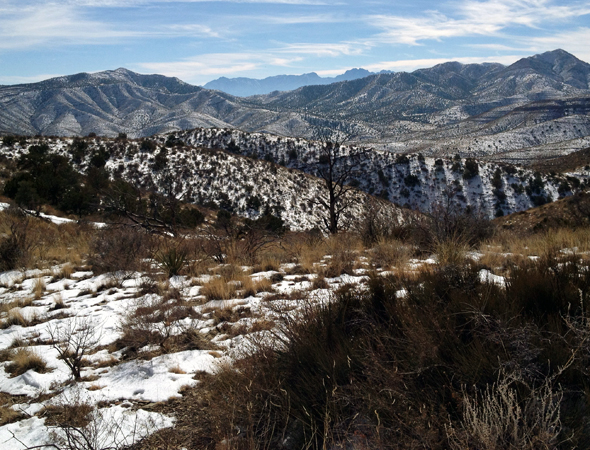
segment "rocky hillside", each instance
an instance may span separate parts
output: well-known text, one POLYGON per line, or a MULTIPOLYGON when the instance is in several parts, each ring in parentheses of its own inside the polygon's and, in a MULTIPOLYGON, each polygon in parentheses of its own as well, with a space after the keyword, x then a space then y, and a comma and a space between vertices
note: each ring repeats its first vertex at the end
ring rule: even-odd
MULTIPOLYGON (((343 146, 340 160, 344 162, 360 155, 360 163, 356 178, 349 181, 361 190, 406 207, 427 212, 436 204, 446 202, 449 197, 461 207, 469 207, 491 217, 521 211, 571 194, 587 183, 590 171, 582 167, 561 174, 551 173, 544 174, 520 167, 462 158, 432 158, 417 154, 395 154, 385 151, 348 146, 343 146)), ((176 134, 177 138, 193 146, 224 149, 253 158, 276 162, 281 165, 315 175, 320 168, 321 143, 302 139, 285 138, 258 133, 246 133, 229 129, 197 129, 176 134)))
MULTIPOLYGON (((171 192, 178 198, 191 203, 220 207, 245 217, 258 218, 268 210, 281 217, 291 229, 323 228, 326 210, 318 200, 327 196, 324 181, 318 177, 325 166, 322 157, 324 143, 255 133, 245 133, 230 129, 201 128, 179 133, 156 135, 149 139, 133 140, 90 138, 75 141, 69 138, 31 139, 0 146, 0 154, 9 159, 15 159, 28 150, 29 146, 43 141, 48 143, 50 150, 67 156, 81 172, 87 172, 93 157, 99 153, 106 156, 106 168, 113 178, 121 178, 146 189, 162 193, 171 192)), ((589 184, 590 171, 587 165, 559 173, 552 171, 535 171, 507 164, 484 162, 469 158, 432 158, 417 154, 394 154, 389 152, 352 146, 342 146, 334 159, 338 167, 355 166, 345 183, 354 189, 355 203, 345 214, 344 221, 350 223, 359 218, 368 199, 377 197, 389 217, 402 220, 403 212, 391 204, 428 213, 435 205, 448 204, 477 211, 491 218, 529 209, 573 194, 589 184)))
MULTIPOLYGON (((10 160, 15 160, 28 151, 29 146, 44 142, 48 144, 50 152, 66 155, 80 172, 86 172, 90 166, 92 158, 99 154, 106 155, 106 169, 113 178, 120 178, 147 190, 151 190, 167 195, 171 194, 182 201, 225 209, 241 216, 256 219, 268 211, 283 219, 285 225, 294 230, 317 228, 325 229, 324 221, 326 210, 318 201, 328 195, 322 180, 297 170, 286 168, 270 162, 257 160, 219 150, 183 146, 179 141, 160 134, 151 140, 141 141, 102 139, 88 139, 76 147, 84 150, 75 152, 73 142, 70 138, 30 139, 25 143, 15 143, 10 146, 0 145, 0 155, 10 160)), ((402 221, 407 212, 389 202, 374 198, 357 189, 352 189, 350 194, 354 204, 342 214, 342 227, 351 226, 361 218, 367 201, 380 205, 379 212, 391 222, 402 221)))

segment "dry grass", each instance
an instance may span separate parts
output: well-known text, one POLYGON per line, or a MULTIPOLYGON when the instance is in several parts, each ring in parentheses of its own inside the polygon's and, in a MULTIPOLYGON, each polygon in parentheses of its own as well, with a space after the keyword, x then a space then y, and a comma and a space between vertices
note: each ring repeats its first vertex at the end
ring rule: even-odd
MULTIPOLYGON (((93 231, 91 227, 74 223, 58 225, 33 217, 27 217, 28 222, 27 231, 27 239, 33 244, 30 249, 27 268, 48 268, 56 264, 65 264, 80 265, 83 259, 83 255, 87 253, 90 236, 93 231)), ((0 224, 4 223, 4 227, 0 225, 0 234, 8 232, 7 228, 8 220, 2 220, 7 217, 6 212, 0 212, 0 224)))
POLYGON ((7 313, 11 310, 15 308, 23 308, 32 305, 33 299, 34 298, 26 296, 28 297, 22 297, 16 300, 9 302, 4 303, 0 303, 0 314, 7 313))
POLYGON ((449 265, 459 265, 464 262, 468 248, 466 244, 459 239, 448 239, 440 242, 436 242, 434 246, 434 252, 436 255, 437 263, 442 266, 449 265))
POLYGON ((407 264, 412 257, 414 252, 413 248, 407 243, 396 240, 382 240, 375 247, 370 250, 370 256, 371 262, 374 267, 379 267, 385 270, 390 269, 394 267, 400 269, 407 264))
POLYGON ((186 374, 186 371, 182 370, 178 365, 173 367, 172 367, 167 370, 171 373, 180 374, 186 374))
POLYGON ((228 300, 241 297, 243 298, 254 295, 260 292, 272 292, 272 282, 264 278, 253 280, 249 274, 243 271, 241 267, 233 265, 226 265, 221 267, 217 271, 217 276, 209 281, 204 283, 200 292, 203 295, 209 300, 228 300))
POLYGON ((265 254, 261 260, 260 264, 254 266, 253 271, 255 273, 265 271, 278 271, 280 267, 281 262, 282 262, 281 258, 274 254, 265 254))
POLYGON ((250 276, 246 276, 241 282, 241 287, 240 291, 242 297, 244 298, 255 295, 261 292, 272 292, 272 281, 264 277, 254 280, 250 276))
POLYGON ((1 322, 0 328, 5 329, 13 325, 18 325, 24 327, 28 326, 29 322, 24 318, 19 308, 12 308, 8 313, 6 318, 1 322))
POLYGON ((52 300, 54 301, 54 305, 52 309, 54 310, 66 308, 66 306, 63 299, 61 294, 59 293, 53 295, 52 300))
POLYGON ((34 298, 35 300, 39 300, 43 295, 45 291, 46 287, 44 279, 42 277, 38 277, 35 281, 33 288, 33 292, 34 298))
POLYGON ((10 423, 12 423, 25 417, 24 415, 13 408, 13 406, 18 403, 15 402, 16 398, 9 394, 0 393, 0 426, 10 423))
POLYGON ((484 247, 489 246, 500 248, 503 252, 516 254, 524 256, 542 256, 554 254, 563 249, 572 249, 577 248, 576 252, 586 252, 590 251, 590 229, 586 228, 574 229, 561 228, 561 229, 528 235, 520 235, 516 233, 508 231, 500 231, 490 240, 484 243, 484 247))
POLYGON ((46 417, 46 425, 52 425, 74 427, 79 429, 87 426, 90 422, 90 414, 94 411, 94 406, 81 402, 76 402, 71 404, 49 405, 44 408, 38 415, 41 417, 46 417))
POLYGON ((218 325, 225 322, 229 323, 233 323, 239 320, 241 315, 242 315, 243 309, 241 311, 236 308, 230 306, 228 307, 217 308, 212 311, 212 317, 214 320, 214 324, 218 325))
POLYGON ((324 242, 323 241, 317 245, 311 244, 305 244, 298 248, 296 258, 299 265, 303 273, 314 273, 316 270, 316 264, 320 262, 324 256, 328 253, 324 242))
POLYGON ((29 370, 33 370, 39 373, 45 373, 49 371, 47 367, 46 362, 39 354, 27 348, 18 348, 12 355, 10 364, 7 365, 5 369, 9 373, 14 377, 23 374, 29 370))
POLYGON ((238 289, 238 283, 234 282, 228 282, 221 278, 215 278, 204 284, 200 292, 203 295, 209 300, 228 300, 234 298, 236 298, 238 289))
POLYGON ((61 279, 65 278, 69 279, 74 271, 74 267, 71 263, 67 263, 62 266, 58 275, 61 279))
POLYGON ((249 330, 249 332, 253 333, 254 332, 266 331, 274 329, 276 327, 276 323, 272 320, 266 319, 261 319, 253 322, 249 330))

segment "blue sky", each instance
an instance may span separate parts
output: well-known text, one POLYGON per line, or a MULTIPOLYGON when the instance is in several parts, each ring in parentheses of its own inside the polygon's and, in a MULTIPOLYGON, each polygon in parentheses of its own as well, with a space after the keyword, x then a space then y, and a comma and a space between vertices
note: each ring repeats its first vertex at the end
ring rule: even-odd
POLYGON ((558 48, 568 51, 586 62, 590 62, 590 1, 546 0, 391 0, 387 1, 315 0, 245 0, 223 1, 185 0, 0 0, 0 85, 39 81, 53 76, 113 69, 124 67, 142 73, 157 73, 177 77, 189 83, 201 85, 220 76, 261 78, 281 74, 300 74, 314 71, 323 76, 334 76, 354 67, 362 67, 374 71, 382 70, 409 71, 451 60, 463 62, 498 62, 509 64, 522 57, 558 48))

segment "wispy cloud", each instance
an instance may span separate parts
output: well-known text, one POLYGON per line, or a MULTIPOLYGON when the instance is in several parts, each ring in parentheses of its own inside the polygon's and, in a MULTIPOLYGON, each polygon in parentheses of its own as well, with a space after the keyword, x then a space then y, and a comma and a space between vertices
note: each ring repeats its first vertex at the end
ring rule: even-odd
POLYGON ((329 0, 66 0, 66 3, 79 6, 102 7, 130 7, 140 5, 152 4, 179 3, 249 3, 272 4, 295 5, 322 5, 333 4, 336 2, 329 0))
POLYGON ((528 45, 529 52, 534 53, 560 48, 564 49, 574 54, 579 58, 585 61, 590 61, 590 32, 590 28, 586 27, 581 27, 575 29, 553 34, 549 36, 540 36, 527 38, 522 40, 522 45, 528 45))
POLYGON ((373 38, 378 42, 417 45, 426 40, 440 40, 444 38, 483 35, 489 36, 494 35, 511 26, 522 26, 532 28, 540 26, 545 23, 565 20, 590 14, 590 6, 587 2, 563 6, 557 5, 551 0, 486 0, 482 1, 468 0, 456 5, 452 17, 437 11, 430 11, 418 17, 407 17, 392 15, 370 15, 365 18, 366 22, 384 31, 373 38))
POLYGON ((87 20, 81 16, 72 8, 66 5, 50 4, 37 7, 22 7, 17 9, 6 6, 0 19, 0 49, 16 49, 58 42, 61 46, 65 43, 90 44, 97 42, 103 43, 124 38, 143 36, 143 33, 129 30, 119 30, 108 24, 99 21, 87 20))
POLYGON ((290 44, 287 44, 282 48, 274 50, 278 53, 284 53, 306 55, 312 55, 318 57, 335 57, 343 55, 360 55, 363 51, 363 47, 358 44, 346 43, 294 43, 290 44))

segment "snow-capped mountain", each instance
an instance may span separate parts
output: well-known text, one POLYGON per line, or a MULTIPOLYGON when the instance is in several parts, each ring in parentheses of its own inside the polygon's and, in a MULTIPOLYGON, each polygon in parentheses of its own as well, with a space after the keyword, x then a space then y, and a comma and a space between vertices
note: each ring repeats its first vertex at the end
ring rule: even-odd
POLYGON ((428 156, 487 156, 500 161, 521 161, 551 154, 563 154, 590 146, 590 65, 560 49, 520 60, 508 67, 498 64, 471 64, 447 63, 409 73, 380 74, 326 85, 305 86, 296 90, 242 98, 190 85, 179 80, 158 75, 140 75, 124 69, 63 77, 32 84, 0 87, 0 134, 55 135, 66 136, 95 134, 113 137, 122 132, 133 138, 200 127, 233 128, 251 132, 264 132, 285 136, 312 138, 317 127, 347 131, 357 142, 396 152, 420 152, 428 156))

